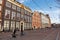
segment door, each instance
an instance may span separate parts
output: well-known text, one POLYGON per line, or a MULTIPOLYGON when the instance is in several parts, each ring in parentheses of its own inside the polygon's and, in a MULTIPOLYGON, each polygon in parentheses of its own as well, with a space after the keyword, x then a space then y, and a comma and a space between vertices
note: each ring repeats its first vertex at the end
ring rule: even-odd
POLYGON ((20 23, 20 30, 24 30, 24 22, 22 20, 20 23))

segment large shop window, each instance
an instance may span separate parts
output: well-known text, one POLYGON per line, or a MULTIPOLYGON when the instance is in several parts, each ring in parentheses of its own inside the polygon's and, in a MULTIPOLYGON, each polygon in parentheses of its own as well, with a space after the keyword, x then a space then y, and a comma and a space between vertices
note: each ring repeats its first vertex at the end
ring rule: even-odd
POLYGON ((11 21, 11 30, 14 30, 15 28, 15 21, 11 21))
POLYGON ((0 0, 0 4, 2 4, 2 0, 0 0))
POLYGON ((6 2, 6 7, 12 8, 11 7, 11 3, 10 2, 6 2))
POLYGON ((20 13, 17 13, 17 19, 19 22, 20 18, 20 13))
POLYGON ((10 18, 10 10, 6 9, 5 12, 5 18, 11 19, 10 18))
POLYGON ((16 10, 16 7, 13 3, 12 8, 12 9, 16 10))
POLYGON ((16 16, 16 12, 12 11, 12 14, 11 19, 15 20, 16 16))
POLYGON ((4 30, 9 30, 9 21, 4 21, 4 30))

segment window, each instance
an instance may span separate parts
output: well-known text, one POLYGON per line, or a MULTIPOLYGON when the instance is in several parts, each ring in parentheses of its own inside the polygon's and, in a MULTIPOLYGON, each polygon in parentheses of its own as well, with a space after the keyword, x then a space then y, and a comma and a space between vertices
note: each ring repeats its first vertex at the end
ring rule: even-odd
POLYGON ((6 9, 5 12, 5 18, 11 19, 10 18, 10 10, 6 9))
POLYGON ((24 9, 21 9, 21 14, 24 14, 24 9))
POLYGON ((15 28, 15 21, 11 21, 11 30, 14 30, 15 28))
POLYGON ((21 14, 21 18, 23 18, 23 16, 25 15, 21 14))
POLYGON ((11 19, 14 19, 15 21, 16 16, 15 18, 16 14, 16 12, 12 11, 12 15, 11 19))
POLYGON ((17 7, 17 11, 21 12, 20 11, 20 7, 17 7))
POLYGON ((9 30, 9 21, 4 21, 4 30, 9 30))
POLYGON ((28 11, 26 11, 27 16, 28 15, 28 11))
POLYGON ((29 23, 30 21, 30 16, 29 18, 29 23))
POLYGON ((25 9, 25 13, 26 15, 26 11, 25 9))
POLYGON ((29 15, 28 17, 28 23, 29 21, 29 15))
MULTIPOLYGON (((29 21, 32 22, 32 18, 30 16, 29 20, 30 19, 29 21)), ((35 20, 34 20, 35 22, 37 21, 35 20)))
POLYGON ((16 22, 16 28, 19 29, 20 27, 20 22, 16 22))
POLYGON ((1 10, 1 5, 0 7, 0 12, 1 10))
POLYGON ((29 12, 27 11, 28 16, 29 14, 29 12))
POLYGON ((26 29, 26 23, 24 23, 24 29, 26 29))
POLYGON ((27 23, 28 20, 28 16, 26 15, 24 15, 24 19, 27 23))
POLYGON ((0 0, 0 4, 2 4, 2 0, 0 0))
POLYGON ((24 19, 26 22, 26 15, 24 15, 24 19))
POLYGON ((12 8, 11 7, 11 3, 10 2, 6 2, 6 7, 12 8))
POLYGON ((14 5, 12 5, 12 9, 16 10, 16 6, 14 5))
POLYGON ((0 23, 0 30, 1 28, 1 21, 0 23))
POLYGON ((1 11, 0 13, 0 19, 1 17, 1 11))
POLYGON ((20 20, 20 13, 17 13, 17 20, 20 20))

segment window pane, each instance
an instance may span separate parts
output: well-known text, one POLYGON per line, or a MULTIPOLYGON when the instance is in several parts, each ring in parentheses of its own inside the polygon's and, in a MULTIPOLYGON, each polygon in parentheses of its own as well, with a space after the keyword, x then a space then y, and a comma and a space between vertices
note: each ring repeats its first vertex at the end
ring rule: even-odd
POLYGON ((0 30, 1 28, 1 22, 0 24, 0 30))
POLYGON ((16 12, 12 11, 12 15, 11 19, 14 19, 15 21, 16 16, 15 18, 16 12))
POLYGON ((4 21, 4 30, 9 30, 9 21, 4 21))
POLYGON ((11 19, 10 18, 10 10, 6 9, 5 12, 5 18, 11 19))
POLYGON ((0 4, 2 4, 2 0, 0 0, 0 4))
POLYGON ((1 11, 0 14, 0 19, 2 16, 1 15, 1 11))
POLYGON ((10 2, 6 2, 6 7, 12 8, 11 7, 11 3, 10 2))
POLYGON ((17 20, 20 20, 20 13, 17 13, 17 20))
POLYGON ((12 5, 12 9, 16 10, 16 6, 14 5, 12 5))
POLYGON ((20 26, 19 22, 16 22, 16 28, 20 29, 18 28, 20 28, 19 24, 20 26))
POLYGON ((6 25, 8 31, 9 29, 9 21, 7 21, 7 27, 6 25))
POLYGON ((13 31, 15 28, 15 22, 13 21, 11 21, 11 30, 13 31))
POLYGON ((21 14, 24 14, 24 9, 21 9, 21 14))
POLYGON ((17 11, 21 12, 20 11, 20 7, 17 7, 17 11))
POLYGON ((1 5, 0 7, 0 12, 1 10, 1 5))

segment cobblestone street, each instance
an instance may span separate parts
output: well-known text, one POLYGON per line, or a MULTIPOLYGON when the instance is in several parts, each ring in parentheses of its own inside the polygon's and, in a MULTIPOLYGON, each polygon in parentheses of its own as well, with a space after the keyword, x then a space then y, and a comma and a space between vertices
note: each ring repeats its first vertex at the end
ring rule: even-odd
POLYGON ((52 28, 50 29, 45 29, 33 30, 24 31, 24 36, 22 36, 21 37, 20 32, 16 32, 16 38, 13 38, 12 36, 12 32, 4 32, 0 33, 0 40, 60 40, 60 30, 59 32, 60 28, 52 28))

